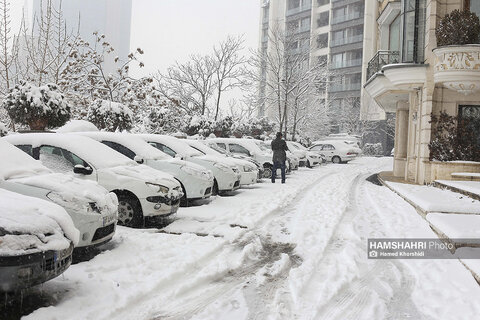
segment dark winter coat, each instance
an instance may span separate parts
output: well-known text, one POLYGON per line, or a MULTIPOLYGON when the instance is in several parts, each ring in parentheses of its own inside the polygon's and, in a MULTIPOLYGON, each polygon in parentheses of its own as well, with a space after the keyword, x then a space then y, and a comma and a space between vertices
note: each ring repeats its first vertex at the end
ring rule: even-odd
POLYGON ((285 162, 286 160, 286 151, 289 150, 286 143, 283 139, 276 138, 271 142, 271 146, 273 153, 273 162, 285 162))

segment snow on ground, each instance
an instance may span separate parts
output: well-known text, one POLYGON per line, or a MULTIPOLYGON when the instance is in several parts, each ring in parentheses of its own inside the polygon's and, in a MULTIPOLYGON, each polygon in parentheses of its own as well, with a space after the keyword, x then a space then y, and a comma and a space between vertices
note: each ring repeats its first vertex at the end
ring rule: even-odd
POLYGON ((406 184, 393 182, 386 182, 389 186, 395 190, 400 194, 414 203, 427 212, 461 213, 471 213, 480 214, 480 201, 469 198, 461 194, 431 186, 406 184))
POLYGON ((179 209, 178 220, 161 232, 156 229, 139 230, 120 228, 107 250, 89 261, 80 263, 67 270, 64 277, 46 283, 42 288, 43 294, 58 297, 50 307, 40 308, 24 318, 32 319, 327 319, 475 319, 480 312, 480 290, 470 273, 458 260, 368 260, 366 251, 367 239, 373 237, 437 238, 428 225, 408 203, 387 188, 374 185, 364 179, 373 173, 391 169, 391 158, 361 158, 346 165, 328 165, 311 170, 303 169, 291 174, 284 185, 265 182, 234 192, 232 196, 217 197, 193 207, 179 209))
POLYGON ((469 192, 473 194, 476 194, 480 196, 480 181, 464 181, 444 180, 438 180, 436 181, 444 185, 445 185, 462 190, 469 192))
MULTIPOLYGON (((426 218, 429 222, 448 237, 452 239, 480 239, 480 215, 468 214, 455 214, 433 213, 429 213, 426 218)), ((478 240, 474 242, 478 244, 478 240)))

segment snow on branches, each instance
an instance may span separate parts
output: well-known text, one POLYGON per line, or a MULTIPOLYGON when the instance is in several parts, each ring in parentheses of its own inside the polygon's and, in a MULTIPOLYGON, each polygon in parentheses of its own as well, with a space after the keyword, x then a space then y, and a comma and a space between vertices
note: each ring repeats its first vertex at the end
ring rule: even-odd
POLYGON ((120 103, 106 100, 97 99, 89 107, 87 116, 87 120, 93 123, 97 127, 102 130, 111 131, 120 131, 132 129, 134 116, 132 111, 126 106, 120 103))
POLYGON ((66 123, 70 117, 70 106, 62 93, 59 92, 56 84, 48 84, 41 86, 36 86, 25 81, 21 81, 11 89, 2 105, 5 109, 10 117, 16 122, 25 125, 29 125, 30 129, 35 130, 43 130, 48 127, 57 127, 66 123))

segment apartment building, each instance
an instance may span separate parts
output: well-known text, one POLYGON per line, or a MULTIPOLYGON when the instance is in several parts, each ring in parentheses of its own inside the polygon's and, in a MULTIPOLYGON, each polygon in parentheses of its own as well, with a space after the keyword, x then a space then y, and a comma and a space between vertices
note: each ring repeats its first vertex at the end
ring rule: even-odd
MULTIPOLYGON (((359 106, 361 85, 364 0, 262 0, 261 5, 260 42, 259 47, 264 51, 270 50, 269 35, 273 28, 284 28, 284 30, 294 30, 299 36, 298 44, 289 50, 296 50, 300 52, 308 51, 310 56, 310 63, 327 63, 331 76, 325 88, 319 88, 320 103, 324 102, 329 104, 332 133, 342 132, 346 129, 342 122, 342 117, 346 114, 359 116, 360 112, 359 106)), ((276 117, 275 108, 265 103, 258 110, 259 116, 276 117)), ((261 85, 260 90, 260 95, 265 94, 267 89, 261 85)), ((265 80, 268 75, 265 70, 260 70, 265 80)))
POLYGON ((454 173, 480 173, 480 163, 465 161, 439 161, 430 158, 430 149, 429 145, 432 140, 432 115, 438 115, 442 112, 465 119, 480 119, 480 73, 478 69, 480 65, 480 48, 479 44, 438 46, 436 36, 436 28, 441 18, 455 9, 468 9, 480 15, 480 1, 468 0, 385 0, 381 1, 369 1, 365 10, 367 18, 365 23, 363 73, 363 100, 362 117, 375 116, 382 112, 396 112, 394 162, 393 175, 410 182, 422 184, 438 180, 450 180, 454 178, 454 173), (378 106, 381 110, 375 111, 378 106))

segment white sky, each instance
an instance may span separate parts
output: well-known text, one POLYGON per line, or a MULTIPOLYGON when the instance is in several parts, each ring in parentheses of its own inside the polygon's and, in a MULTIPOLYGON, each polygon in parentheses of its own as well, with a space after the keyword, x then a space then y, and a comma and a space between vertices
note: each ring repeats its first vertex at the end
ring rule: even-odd
MULTIPOLYGON (((140 70, 131 70, 134 76, 146 75, 157 70, 163 71, 176 60, 185 61, 191 53, 208 53, 214 45, 226 38, 229 34, 234 35, 245 35, 245 47, 256 49, 258 45, 260 0, 133 0, 132 17, 131 48, 141 47, 145 52, 142 59, 146 66, 140 70)), ((13 20, 13 30, 17 29, 20 22, 21 12, 24 0, 11 0, 11 12, 13 20)))

